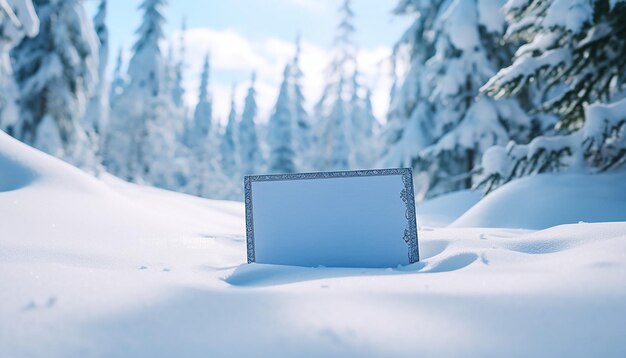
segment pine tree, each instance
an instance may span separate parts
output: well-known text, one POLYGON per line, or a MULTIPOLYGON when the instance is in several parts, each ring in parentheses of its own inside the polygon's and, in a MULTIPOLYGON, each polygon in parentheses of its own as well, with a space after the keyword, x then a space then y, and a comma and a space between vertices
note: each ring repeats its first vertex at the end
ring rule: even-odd
POLYGON ((80 0, 38 0, 34 2, 36 12, 41 22, 41 28, 37 37, 24 39, 13 51, 15 76, 20 92, 20 122, 15 125, 14 135, 23 141, 85 168, 95 168, 94 145, 87 136, 82 120, 88 100, 98 79, 98 46, 92 23, 87 17, 80 0), (56 138, 49 142, 47 138, 56 138))
POLYGON ((0 32, 2 35, 0 38, 0 130, 4 130, 12 135, 19 116, 16 101, 19 95, 18 90, 13 75, 13 70, 8 51, 21 41, 26 36, 32 37, 38 34, 39 22, 31 0, 7 0, 0 12, 0 32))
MULTIPOLYGON (((353 140, 350 145, 352 149, 350 159, 351 167, 362 169, 370 168, 374 167, 380 154, 379 125, 373 111, 371 99, 372 94, 370 88, 363 88, 365 94, 362 99, 354 89, 350 102, 350 106, 351 114, 350 119, 351 127, 349 131, 353 140)), ((352 88, 359 90, 361 86, 355 83, 352 88)))
POLYGON ((505 7, 509 20, 512 24, 506 34, 506 39, 512 42, 522 39, 528 43, 518 48, 512 65, 498 72, 484 88, 487 93, 499 97, 518 94, 537 78, 544 79, 542 89, 544 101, 539 110, 558 114, 561 118, 556 128, 570 131, 580 128, 584 121, 584 104, 599 101, 608 101, 617 93, 621 93, 621 89, 612 85, 612 81, 624 79, 626 44, 623 40, 626 28, 621 24, 625 17, 626 4, 619 1, 610 2, 605 0, 577 1, 575 5, 563 8, 559 2, 552 0, 542 1, 525 0, 513 2, 509 1, 505 7), (532 24, 527 19, 536 19, 532 24))
POLYGON ((118 51, 118 56, 117 56, 114 70, 109 93, 109 108, 114 107, 118 100, 123 94, 123 92, 126 86, 126 82, 122 74, 123 56, 123 50, 121 46, 118 51))
POLYGON ((209 90, 209 82, 210 70, 209 55, 207 54, 204 59, 203 67, 201 75, 200 82, 198 102, 195 108, 193 119, 193 122, 187 135, 187 141, 189 146, 193 148, 202 146, 202 144, 206 139, 212 124, 212 99, 209 90))
POLYGON ((239 144, 242 174, 247 175, 253 174, 259 172, 259 167, 262 162, 261 152, 260 150, 255 121, 257 115, 256 92, 254 87, 256 78, 256 74, 253 74, 248 92, 246 96, 242 117, 239 127, 239 144))
POLYGON ((166 0, 144 0, 139 8, 144 12, 142 23, 137 31, 138 38, 133 47, 133 55, 129 63, 128 73, 130 78, 129 89, 140 91, 152 96, 158 96, 164 89, 163 87, 164 65, 159 42, 164 38, 163 27, 165 20, 161 12, 166 0))
POLYGON ((360 145, 363 139, 364 131, 365 133, 367 123, 361 123, 361 117, 363 108, 363 104, 359 92, 361 90, 358 78, 359 74, 358 70, 355 70, 351 77, 350 95, 349 104, 350 111, 348 117, 347 125, 348 139, 350 146, 354 148, 360 145))
POLYGON ((233 87, 231 98, 230 109, 228 117, 228 121, 221 140, 220 147, 221 168, 223 173, 228 177, 234 179, 238 177, 237 152, 236 138, 237 138, 236 132, 237 120, 235 97, 235 90, 233 87))
POLYGON ((101 134, 101 156, 102 164, 111 172, 121 176, 123 170, 120 168, 122 156, 126 153, 118 148, 121 142, 120 138, 129 139, 129 135, 123 132, 130 128, 126 117, 115 115, 123 112, 124 100, 120 101, 123 97, 127 84, 122 74, 123 56, 123 50, 120 45, 113 74, 108 97, 109 102, 108 104, 109 112, 107 128, 105 132, 101 134))
POLYGON ((379 129, 379 123, 374 114, 372 102, 372 92, 370 88, 367 88, 365 96, 362 103, 364 113, 363 114, 364 121, 363 129, 363 133, 366 138, 374 138, 379 129))
POLYGON ((351 167, 360 169, 373 167, 376 162, 380 150, 379 146, 377 121, 373 113, 371 98, 371 91, 360 84, 359 81, 360 74, 358 70, 355 70, 352 77, 350 89, 351 93, 347 109, 348 113, 347 118, 347 123, 348 143, 351 150, 349 163, 351 167))
POLYGON ((291 70, 288 64, 283 71, 283 80, 280 89, 277 101, 268 125, 268 142, 270 150, 269 157, 269 171, 273 173, 292 173, 296 172, 295 161, 295 152, 293 148, 293 131, 294 127, 291 104, 289 95, 291 70))
POLYGON ((472 188, 476 181, 475 169, 479 167, 480 156, 493 144, 504 144, 513 139, 523 138, 531 122, 516 100, 497 101, 486 96, 479 96, 479 90, 497 70, 507 63, 510 50, 497 44, 505 28, 504 17, 498 12, 499 2, 480 3, 476 0, 461 1, 454 0, 441 9, 434 23, 434 52, 421 72, 421 90, 428 94, 429 110, 432 120, 428 135, 433 141, 430 145, 420 150, 413 164, 425 180, 420 186, 426 189, 426 195, 431 196, 462 189, 472 188))
POLYGON ((172 44, 168 44, 167 53, 164 59, 163 66, 163 75, 161 81, 162 93, 168 93, 171 101, 174 101, 174 88, 176 85, 176 75, 175 71, 176 65, 176 61, 174 57, 174 49, 172 44))
POLYGON ((351 8, 351 0, 344 0, 339 10, 341 18, 334 41, 332 52, 332 58, 327 70, 327 75, 328 81, 325 86, 321 97, 316 106, 316 115, 321 118, 331 112, 334 106, 335 98, 340 81, 345 81, 351 78, 356 68, 356 47, 353 40, 355 29, 352 23, 354 17, 354 13, 351 8))
MULTIPOLYGON (((104 136, 104 132, 107 126, 109 109, 108 88, 108 83, 106 80, 106 73, 109 53, 108 30, 106 23, 107 9, 107 0, 101 0, 96 14, 93 21, 96 34, 99 41, 99 51, 98 76, 99 80, 96 85, 93 95, 90 100, 84 118, 85 126, 88 133, 94 136, 94 141, 99 141, 104 136)), ((100 142, 98 147, 101 147, 100 142)))
POLYGON ((240 200, 240 196, 238 196, 240 189, 240 183, 225 175, 221 169, 221 159, 219 153, 220 137, 218 124, 216 128, 212 129, 205 141, 199 144, 192 150, 197 154, 195 166, 193 168, 193 175, 189 176, 190 181, 186 192, 191 194, 209 198, 220 199, 235 199, 240 200))
POLYGON ((626 41, 626 3, 622 1, 595 0, 591 1, 577 1, 566 7, 561 1, 545 0, 508 1, 504 8, 511 24, 504 38, 509 41, 524 41, 515 54, 513 64, 497 73, 483 88, 485 92, 498 98, 518 95, 531 86, 537 86, 541 94, 537 112, 556 114, 559 118, 555 128, 558 135, 538 137, 528 144, 513 144, 506 147, 493 147, 481 161, 487 192, 504 183, 520 176, 552 171, 572 170, 603 171, 616 168, 626 163, 626 117, 623 113, 626 108, 626 41))
MULTIPOLYGON (((349 0, 344 0, 339 10, 341 18, 338 26, 333 48, 332 60, 328 68, 326 76, 328 79, 321 96, 315 107, 316 122, 315 126, 316 140, 316 151, 319 157, 314 160, 316 168, 323 169, 335 167, 333 156, 335 144, 333 142, 334 138, 339 138, 333 125, 338 122, 336 118, 338 108, 342 108, 342 114, 350 113, 351 109, 344 95, 351 92, 350 85, 350 80, 356 70, 356 47, 353 40, 355 29, 352 23, 354 16, 349 0), (336 103, 340 100, 344 103, 336 103)), ((348 130, 348 126, 344 126, 343 130, 348 130)), ((347 137, 345 132, 342 137, 347 137)))
POLYGON ((291 96, 293 105, 292 111, 295 118, 295 136, 297 147, 298 157, 303 159, 299 165, 304 166, 306 161, 308 161, 313 140, 312 135, 313 135, 309 116, 305 108, 305 99, 302 88, 302 80, 304 76, 300 66, 301 46, 299 35, 296 41, 296 52, 291 67, 291 74, 292 92, 291 96))
POLYGON ((183 75, 183 73, 185 66, 185 57, 186 53, 185 42, 185 36, 187 28, 186 24, 186 20, 187 19, 183 18, 182 24, 180 32, 179 43, 179 50, 178 59, 174 67, 174 75, 172 87, 172 95, 175 105, 182 108, 184 101, 183 75))
POLYGON ((218 143, 220 143, 219 139, 216 134, 218 128, 212 130, 212 107, 211 98, 208 87, 209 85, 209 56, 206 54, 200 80, 199 95, 192 122, 187 126, 185 135, 184 135, 186 147, 188 150, 188 174, 189 182, 185 191, 191 194, 222 199, 226 197, 220 196, 216 188, 220 187, 227 179, 221 175, 219 159, 218 143))
POLYGON ((165 0, 144 0, 140 6, 144 13, 142 23, 137 31, 138 39, 133 48, 133 53, 128 68, 128 83, 124 91, 124 95, 118 99, 117 104, 113 107, 116 127, 112 130, 113 134, 109 137, 108 156, 105 161, 112 172, 129 180, 145 182, 161 187, 174 189, 185 183, 180 172, 178 135, 182 117, 173 103, 166 81, 166 66, 162 57, 159 43, 163 38, 163 28, 164 19, 161 13, 165 0))
POLYGON ((394 68, 394 82, 391 93, 390 107, 387 116, 387 122, 383 130, 382 137, 384 143, 382 153, 382 166, 399 166, 410 167, 421 150, 435 142, 434 125, 432 115, 432 106, 428 98, 431 94, 423 88, 426 61, 434 55, 435 51, 434 37, 432 31, 436 20, 445 2, 441 0, 426 1, 418 0, 400 0, 393 13, 398 16, 413 16, 415 20, 395 45, 393 50, 392 61, 394 68), (399 70, 405 67, 409 67, 404 73, 399 70))
POLYGON ((338 88, 337 98, 340 100, 335 101, 333 111, 332 109, 330 120, 331 120, 332 136, 332 140, 331 169, 336 170, 344 170, 349 168, 349 153, 348 140, 346 136, 346 125, 347 127, 346 118, 346 110, 344 106, 345 102, 341 99, 342 95, 343 83, 340 81, 338 88))

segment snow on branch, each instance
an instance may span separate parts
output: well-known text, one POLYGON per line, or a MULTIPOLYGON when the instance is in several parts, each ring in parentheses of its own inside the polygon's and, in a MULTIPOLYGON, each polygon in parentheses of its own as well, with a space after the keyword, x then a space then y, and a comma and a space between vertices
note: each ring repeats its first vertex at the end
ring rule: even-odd
POLYGON ((484 187, 485 195, 501 185, 519 177, 547 172, 552 172, 582 170, 592 173, 597 173, 622 166, 626 161, 626 98, 610 104, 595 103, 586 107, 585 112, 586 121, 581 129, 571 134, 558 136, 539 136, 526 145, 522 145, 511 142, 506 148, 502 146, 495 146, 488 149, 483 156, 481 164, 482 179, 476 187, 484 187))

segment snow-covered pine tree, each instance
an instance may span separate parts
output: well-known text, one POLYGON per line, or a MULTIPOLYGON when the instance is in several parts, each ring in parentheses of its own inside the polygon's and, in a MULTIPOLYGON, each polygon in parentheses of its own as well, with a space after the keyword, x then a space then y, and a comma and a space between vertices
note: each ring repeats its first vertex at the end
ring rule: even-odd
POLYGON ((198 102, 194 110, 193 121, 189 128, 188 132, 186 136, 188 146, 192 148, 200 148, 204 145, 202 143, 206 140, 212 124, 212 98, 209 89, 210 67, 210 59, 208 53, 204 59, 200 80, 198 102))
POLYGON ((381 165, 386 166, 399 166, 410 167, 420 151, 434 142, 434 127, 432 115, 432 106, 428 98, 430 94, 422 88, 426 61, 434 55, 435 49, 433 32, 434 24, 445 2, 444 0, 400 0, 393 12, 397 16, 411 16, 415 18, 411 26, 407 29, 398 42, 394 45, 392 58, 394 81, 391 93, 390 107, 387 116, 387 122, 382 132, 382 140, 381 165))
POLYGON ((209 89, 209 76, 210 70, 208 53, 204 59, 200 80, 198 103, 195 108, 192 121, 186 128, 186 132, 184 135, 185 144, 188 152, 188 174, 189 182, 185 191, 191 194, 215 198, 226 198, 219 195, 216 189, 220 187, 226 179, 221 174, 218 151, 218 146, 220 142, 219 138, 217 134, 219 128, 212 129, 212 101, 209 89))
POLYGON ((101 134, 100 141, 102 145, 100 152, 102 164, 111 172, 121 176, 122 169, 118 167, 121 163, 116 159, 123 159, 119 156, 125 153, 116 146, 120 144, 120 138, 128 139, 128 135, 122 132, 130 127, 126 117, 119 117, 115 114, 123 113, 123 110, 117 107, 124 105, 124 100, 120 101, 123 97, 127 84, 122 72, 123 60, 123 48, 120 46, 116 60, 108 97, 109 102, 108 105, 109 111, 107 127, 105 132, 101 134))
POLYGON ((380 130, 380 124, 376 118, 374 114, 372 102, 372 92, 370 88, 367 88, 365 96, 363 100, 364 120, 364 133, 367 138, 374 138, 380 130))
POLYGON ((16 124, 14 135, 25 142, 84 168, 96 168, 94 143, 90 141, 85 131, 82 121, 86 106, 98 77, 98 42, 91 20, 87 17, 81 0, 36 0, 34 3, 36 12, 41 22, 39 34, 33 38, 25 38, 13 51, 15 76, 20 92, 20 122, 16 124))
POLYGON ((348 115, 347 127, 347 135, 350 146, 356 150, 356 147, 360 145, 363 139, 362 137, 366 129, 367 123, 361 123, 361 119, 363 104, 359 92, 361 91, 361 87, 359 81, 360 74, 357 68, 352 75, 351 80, 349 103, 350 111, 348 115))
POLYGON ((186 183, 181 171, 178 136, 182 121, 182 117, 173 103, 171 95, 165 82, 166 68, 159 44, 163 37, 163 28, 164 19, 161 12, 166 0, 144 0, 139 7, 144 13, 142 23, 137 31, 138 38, 133 47, 133 53, 128 68, 128 83, 113 109, 114 122, 115 128, 112 128, 105 162, 113 173, 129 180, 143 182, 170 189, 176 189, 186 183))
POLYGON ((309 165, 310 151, 313 139, 312 136, 313 135, 309 116, 305 108, 305 99, 302 88, 302 82, 304 75, 301 69, 300 61, 301 55, 301 46, 300 35, 296 40, 296 52, 291 67, 291 78, 292 92, 291 97, 293 105, 292 113, 295 119, 295 142, 297 146, 296 150, 298 154, 297 156, 300 160, 299 167, 305 167, 309 165))
POLYGON ((360 84, 359 81, 360 74, 357 68, 353 74, 350 88, 351 94, 348 104, 347 129, 349 149, 351 147, 349 163, 351 167, 361 169, 373 167, 376 162, 380 150, 378 142, 378 123, 373 113, 371 98, 371 91, 360 84))
POLYGON ((336 95, 338 99, 335 102, 330 118, 331 123, 330 127, 332 131, 332 148, 330 168, 334 170, 346 170, 349 166, 349 155, 348 138, 346 137, 347 117, 345 105, 345 101, 342 99, 343 85, 343 80, 342 79, 337 87, 338 92, 336 95))
POLYGON ((230 109, 228 117, 228 121, 220 142, 220 157, 221 169, 224 175, 234 180, 238 179, 239 175, 237 148, 236 140, 237 136, 236 130, 237 124, 237 116, 235 98, 235 88, 233 87, 231 96, 230 109))
POLYGON ((238 178, 227 174, 222 171, 222 158, 220 154, 223 143, 223 131, 220 124, 220 120, 218 117, 212 124, 211 128, 204 142, 200 143, 194 148, 196 162, 184 192, 208 198, 232 200, 241 200, 241 195, 242 187, 241 182, 238 178))
POLYGON ((358 133, 357 140, 354 144, 350 161, 353 168, 371 168, 376 166, 381 150, 380 129, 380 125, 374 114, 371 99, 372 93, 370 89, 366 87, 364 98, 353 95, 350 106, 352 111, 352 116, 351 121, 354 126, 351 131, 358 133))
POLYGON ((274 108, 268 124, 269 164, 269 171, 272 173, 295 173, 296 169, 295 162, 296 154, 293 147, 293 133, 294 127, 290 95, 290 82, 291 72, 290 65, 286 65, 283 74, 283 78, 276 104, 274 108))
MULTIPOLYGON (((321 96, 315 107, 315 152, 318 156, 312 160, 316 169, 327 169, 333 167, 334 140, 337 136, 336 129, 331 127, 337 122, 336 117, 338 108, 342 108, 341 113, 350 113, 349 104, 345 98, 350 91, 348 84, 356 68, 356 47, 353 40, 355 29, 352 23, 354 16, 350 0, 344 0, 339 10, 341 19, 338 26, 332 53, 332 59, 327 70, 326 78, 328 79, 321 96), (341 104, 335 103, 342 100, 341 104)), ((345 132, 342 137, 347 137, 345 132)))
POLYGON ((506 46, 497 46, 506 26, 504 16, 500 13, 501 1, 473 0, 454 0, 446 7, 434 24, 435 52, 427 62, 423 74, 432 107, 433 131, 434 143, 420 151, 413 165, 420 171, 427 174, 427 180, 421 186, 427 189, 426 196, 433 196, 456 190, 472 188, 476 178, 475 168, 479 166, 481 155, 491 146, 523 138, 530 125, 530 120, 515 99, 497 100, 478 93, 480 89, 498 69, 507 64, 509 51, 506 46))
POLYGON ((184 103, 184 94, 185 92, 183 86, 183 74, 185 67, 185 54, 186 56, 185 37, 187 27, 185 18, 183 18, 180 32, 179 41, 179 46, 178 59, 177 59, 173 69, 174 75, 173 74, 172 92, 172 96, 175 106, 182 107, 184 103))
POLYGON ((98 142, 98 147, 101 151, 102 143, 99 142, 104 139, 104 132, 107 126, 108 120, 109 107, 107 74, 106 73, 109 53, 108 32, 108 28, 106 24, 107 10, 107 4, 108 0, 101 0, 93 20, 95 30, 99 44, 99 51, 98 76, 99 80, 96 85, 92 97, 90 98, 84 118, 84 123, 87 133, 91 135, 94 141, 98 142))
POLYGON ((566 2, 551 0, 510 0, 504 7, 511 24, 504 38, 510 41, 523 40, 524 44, 518 48, 512 65, 500 71, 484 86, 484 91, 497 97, 516 95, 537 82, 542 95, 539 111, 558 114, 559 118, 556 128, 559 135, 551 137, 537 137, 527 145, 510 145, 506 147, 493 147, 483 158, 483 174, 487 192, 501 184, 521 176, 549 171, 572 170, 603 171, 615 168, 626 162, 626 118, 625 111, 626 63, 626 2, 599 0, 566 2))
POLYGON ((192 169, 193 173, 189 177, 189 184, 186 192, 191 194, 214 199, 235 199, 240 200, 240 183, 227 176, 222 173, 219 153, 220 135, 218 125, 209 132, 206 140, 198 145, 194 150, 197 155, 195 158, 197 161, 192 169))
MULTIPOLYGON (((172 115, 171 125, 176 135, 176 139, 180 144, 184 145, 188 142, 186 136, 189 130, 190 124, 187 117, 188 113, 183 99, 184 91, 182 85, 182 70, 183 66, 180 60, 176 58, 174 45, 171 42, 168 47, 168 54, 165 60, 164 76, 162 82, 164 93, 169 93, 170 96, 169 101, 171 105, 172 115)), ((184 56, 184 50, 178 56, 184 56)))
POLYGON ((108 99, 109 99, 109 108, 114 107, 117 102, 118 98, 122 95, 126 86, 126 82, 124 78, 122 73, 123 57, 123 50, 120 46, 116 60, 115 67, 113 73, 108 99))
POLYGON ((31 0, 5 0, 0 10, 0 48, 0 130, 4 130, 13 135, 13 128, 18 121, 19 115, 16 101, 19 95, 18 90, 13 75, 13 71, 9 51, 26 36, 35 36, 39 28, 39 20, 36 14, 31 0))
POLYGON ((175 71, 176 67, 176 61, 174 57, 174 48, 172 44, 168 42, 167 52, 163 64, 164 65, 163 72, 163 76, 161 80, 162 90, 163 93, 169 93, 171 101, 174 101, 174 88, 176 85, 176 75, 175 71))
POLYGON ((241 161, 241 170, 243 175, 249 175, 259 172, 259 168, 262 163, 262 158, 257 133, 255 121, 257 115, 256 92, 255 88, 256 74, 253 73, 250 86, 247 93, 238 132, 239 138, 239 150, 241 161))
POLYGON ((129 83, 128 90, 143 92, 149 96, 145 97, 157 97, 163 90, 164 65, 159 42, 164 38, 163 31, 163 27, 165 20, 162 14, 162 8, 166 2, 165 0, 144 0, 138 8, 143 11, 142 23, 136 32, 138 36, 138 38, 133 47, 133 55, 129 63, 128 70, 129 83))

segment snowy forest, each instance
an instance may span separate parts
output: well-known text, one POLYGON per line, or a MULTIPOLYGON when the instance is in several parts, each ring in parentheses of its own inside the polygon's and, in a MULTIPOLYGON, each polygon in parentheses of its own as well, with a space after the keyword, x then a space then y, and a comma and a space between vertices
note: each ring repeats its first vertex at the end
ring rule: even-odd
POLYGON ((211 84, 211 53, 205 56, 196 108, 188 108, 183 99, 186 54, 183 42, 164 48, 164 0, 143 0, 138 10, 142 15, 130 54, 119 54, 115 63, 109 63, 109 17, 106 0, 100 0, 96 15, 90 19, 81 0, 1 0, 0 129, 18 139, 96 175, 108 172, 125 180, 210 198, 241 200, 242 175, 254 174, 399 167, 413 167, 418 201, 463 189, 481 189, 485 194, 516 178, 538 173, 579 171, 593 173, 617 170, 626 162, 626 40, 626 1, 614 0, 399 0, 392 15, 412 19, 412 24, 394 45, 391 59, 393 84, 387 118, 376 118, 372 110, 371 91, 361 78, 355 38, 354 13, 350 0, 337 2, 340 20, 335 30, 332 57, 328 59, 324 90, 319 98, 306 98, 301 86, 308 80, 301 67, 300 39, 296 40, 296 53, 278 65, 285 68, 270 118, 259 118, 256 99, 255 74, 251 74, 244 103, 231 102, 226 122, 214 117, 211 84))
POLYGON ((626 357, 626 0, 0 0, 0 358, 54 357, 626 357))

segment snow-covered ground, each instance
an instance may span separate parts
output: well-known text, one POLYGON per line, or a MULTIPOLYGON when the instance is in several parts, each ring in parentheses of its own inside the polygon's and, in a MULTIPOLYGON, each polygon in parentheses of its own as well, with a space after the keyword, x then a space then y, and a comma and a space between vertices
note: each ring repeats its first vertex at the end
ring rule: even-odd
POLYGON ((467 193, 418 206, 421 261, 411 266, 393 269, 303 268, 245 264, 243 207, 241 203, 207 200, 125 183, 107 175, 98 180, 0 133, 0 357, 175 356, 339 357, 462 356, 625 356, 626 349, 626 222, 570 224, 539 231, 527 230, 556 223, 602 220, 601 212, 611 214, 608 220, 626 220, 626 205, 623 201, 626 175, 573 179, 571 185, 554 176, 499 189, 447 228, 432 228, 452 221, 463 212, 455 204, 470 205, 475 196, 467 193), (610 193, 590 205, 583 193, 577 200, 566 200, 568 189, 581 185, 610 193), (546 192, 563 191, 561 204, 551 201, 529 206, 545 188, 546 192), (549 202, 554 221, 532 221, 549 202), (466 226, 510 226, 519 228, 462 228, 466 226), (571 209, 569 215, 562 215, 564 205, 571 209), (514 192, 506 203, 506 191, 514 192))
POLYGON ((626 221, 626 172, 615 174, 600 174, 591 176, 584 174, 546 174, 521 178, 495 191, 465 213, 453 223, 453 227, 497 227, 543 229, 562 224, 584 222, 626 221))

